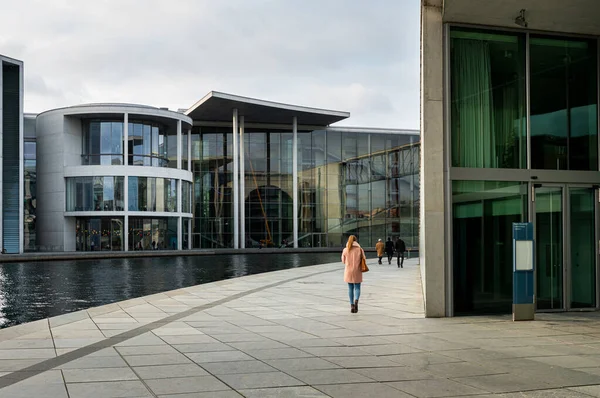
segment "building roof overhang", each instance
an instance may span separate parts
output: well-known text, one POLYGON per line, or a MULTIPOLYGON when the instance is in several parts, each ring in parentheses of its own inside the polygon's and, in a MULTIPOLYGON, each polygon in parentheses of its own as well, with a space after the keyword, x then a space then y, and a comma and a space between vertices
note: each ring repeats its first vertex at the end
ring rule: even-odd
MULTIPOLYGON (((443 0, 443 21, 448 23, 467 24, 505 28, 524 29, 531 31, 544 31, 562 33, 600 36, 600 2, 596 0, 489 0, 482 1, 463 0, 443 0), (524 15, 525 20, 520 23, 516 23, 521 10, 525 10, 524 15)), ((439 3, 439 0, 421 0, 426 3, 439 3)))
POLYGON ((350 117, 350 113, 346 112, 313 108, 286 104, 240 96, 220 92, 212 91, 204 97, 184 113, 196 121, 232 122, 234 108, 238 110, 238 115, 243 116, 246 123, 282 124, 292 124, 293 118, 296 116, 298 125, 326 126, 350 117))

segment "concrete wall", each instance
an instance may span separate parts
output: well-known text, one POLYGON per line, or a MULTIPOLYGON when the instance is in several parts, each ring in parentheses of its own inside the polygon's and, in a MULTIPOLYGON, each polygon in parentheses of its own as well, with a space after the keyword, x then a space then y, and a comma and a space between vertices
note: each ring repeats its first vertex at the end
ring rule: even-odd
POLYGON ((65 117, 59 113, 51 113, 42 117, 38 117, 36 125, 37 139, 37 198, 37 219, 36 223, 37 233, 37 244, 43 250, 64 251, 64 210, 65 206, 64 161, 64 151, 68 148, 65 144, 65 117))
POLYGON ((446 282, 445 246, 447 243, 445 233, 445 211, 444 190, 445 172, 444 168, 443 77, 443 41, 442 0, 422 0, 421 5, 421 147, 420 200, 421 198, 420 258, 425 306, 425 316, 430 317, 442 317, 446 315, 446 282))

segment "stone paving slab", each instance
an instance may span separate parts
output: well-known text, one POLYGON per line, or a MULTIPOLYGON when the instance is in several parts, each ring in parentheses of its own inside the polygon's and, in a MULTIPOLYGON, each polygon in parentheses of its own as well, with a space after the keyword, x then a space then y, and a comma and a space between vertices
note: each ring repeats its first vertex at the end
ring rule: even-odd
POLYGON ((424 319, 419 267, 414 259, 406 261, 403 269, 379 264, 369 259, 370 272, 365 275, 359 313, 351 315, 341 263, 318 265, 226 280, 133 299, 0 330, 0 397, 103 397, 229 398, 234 397, 438 397, 459 396, 482 397, 600 397, 600 313, 537 314, 534 322, 513 323, 509 316, 424 319))

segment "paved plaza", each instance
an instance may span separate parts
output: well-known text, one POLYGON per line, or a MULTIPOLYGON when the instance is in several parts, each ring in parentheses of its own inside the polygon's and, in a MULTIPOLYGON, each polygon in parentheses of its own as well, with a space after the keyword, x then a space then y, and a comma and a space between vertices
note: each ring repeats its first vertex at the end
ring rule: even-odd
POLYGON ((535 322, 512 323, 509 317, 481 317, 424 319, 419 268, 415 260, 406 261, 404 269, 368 261, 371 271, 366 275, 358 314, 350 314, 342 265, 335 263, 248 276, 139 298, 0 330, 0 397, 88 398, 139 397, 199 398, 262 397, 438 397, 456 396, 491 397, 600 397, 600 316, 596 313, 538 315, 535 322))

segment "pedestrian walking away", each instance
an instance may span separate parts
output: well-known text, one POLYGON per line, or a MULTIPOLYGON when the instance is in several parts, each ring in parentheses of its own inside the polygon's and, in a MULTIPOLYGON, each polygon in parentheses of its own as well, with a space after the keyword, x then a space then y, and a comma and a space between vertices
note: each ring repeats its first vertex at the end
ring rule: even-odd
POLYGON ((405 250, 406 252, 406 247, 405 243, 402 239, 398 237, 395 243, 395 247, 397 254, 397 263, 398 267, 403 268, 404 254, 405 250))
POLYGON ((392 242, 391 237, 388 237, 388 239, 385 244, 385 251, 387 255, 388 259, 388 264, 392 264, 391 263, 394 253, 394 242, 392 242))
POLYGON ((376 248, 378 260, 378 264, 382 264, 382 257, 384 256, 385 252, 385 245, 380 238, 376 244, 376 248))
POLYGON ((344 280, 348 285, 349 296, 351 307, 351 313, 355 313, 358 312, 358 306, 361 290, 361 284, 363 280, 363 273, 361 267, 362 260, 365 255, 363 250, 356 240, 355 235, 350 235, 348 239, 346 247, 343 250, 341 257, 342 262, 345 264, 344 280))

